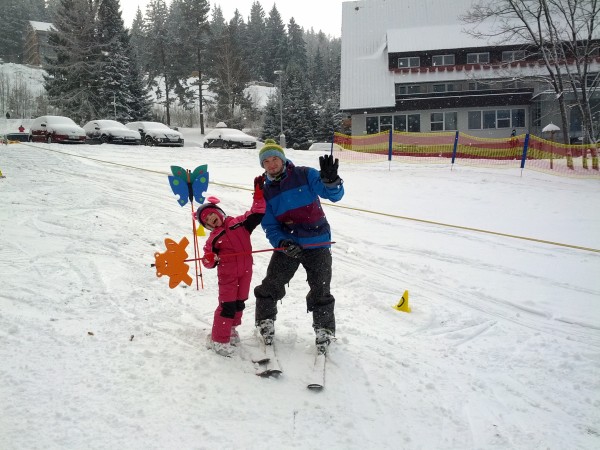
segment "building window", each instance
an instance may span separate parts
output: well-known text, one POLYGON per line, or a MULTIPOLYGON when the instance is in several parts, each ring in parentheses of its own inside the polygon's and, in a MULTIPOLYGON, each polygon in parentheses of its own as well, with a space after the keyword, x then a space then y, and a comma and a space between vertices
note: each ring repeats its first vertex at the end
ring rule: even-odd
POLYGON ((420 58, 418 57, 405 57, 403 58, 399 58, 398 61, 398 68, 420 67, 420 58))
POLYGON ((525 109, 513 109, 512 112, 512 122, 511 127, 514 128, 519 127, 523 128, 526 126, 525 123, 525 109))
POLYGON ((437 112, 435 113, 431 113, 430 117, 431 121, 431 131, 440 131, 457 130, 457 112, 437 112))
POLYGON ((389 131, 392 129, 392 117, 391 115, 389 116, 380 116, 379 119, 379 130, 380 132, 389 131))
POLYGON ((525 109, 520 108, 510 110, 506 109, 498 110, 474 111, 468 111, 468 129, 495 129, 525 127, 525 109))
POLYGON ((483 53, 468 53, 467 56, 467 64, 475 64, 479 63, 481 64, 485 64, 489 63, 490 59, 490 55, 488 51, 483 53))
POLYGON ((470 82, 468 88, 469 86, 469 90, 491 90, 491 86, 489 83, 479 82, 470 82))
POLYGON ((407 85, 396 84, 395 87, 396 95, 405 95, 418 94, 423 92, 423 89, 422 85, 415 84, 407 85))
POLYGON ((599 86, 600 82, 600 73, 589 73, 586 78, 586 87, 589 88, 594 88, 599 86))
POLYGON ((410 132, 420 132, 420 114, 411 114, 407 115, 404 114, 400 115, 395 115, 393 118, 393 126, 394 131, 403 132, 409 131, 410 132))
POLYGON ((366 128, 367 134, 374 134, 379 132, 379 117, 377 116, 370 116, 366 118, 366 128))
POLYGON ((452 92, 460 90, 457 85, 456 85, 452 83, 444 83, 442 84, 434 84, 433 87, 433 92, 452 92))
POLYGON ((420 124, 420 114, 412 114, 407 116, 408 122, 408 131, 411 132, 419 132, 421 131, 420 124))
POLYGON ((523 50, 520 50, 516 51, 503 51, 502 54, 502 61, 505 62, 509 62, 520 61, 525 59, 525 51, 523 50))
MULTIPOLYGON (((540 127, 541 125, 541 115, 542 117, 541 108, 541 102, 534 102, 532 106, 532 125, 535 127, 540 127)), ((523 120, 524 122, 524 118, 523 116, 523 120)))
POLYGON ((469 111, 468 114, 468 128, 471 129, 481 129, 481 120, 482 116, 481 111, 469 111))
POLYGON ((454 65, 455 63, 455 55, 453 54, 450 54, 446 55, 434 55, 432 58, 432 65, 435 66, 445 66, 454 65))

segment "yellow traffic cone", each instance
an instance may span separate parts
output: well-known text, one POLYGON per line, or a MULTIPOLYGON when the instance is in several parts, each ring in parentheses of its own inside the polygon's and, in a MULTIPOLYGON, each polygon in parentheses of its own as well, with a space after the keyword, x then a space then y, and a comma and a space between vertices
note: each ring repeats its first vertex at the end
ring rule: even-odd
POLYGON ((3 175, 1 169, 0 171, 0 178, 4 178, 6 176, 3 175))
POLYGON ((394 309, 405 312, 410 313, 411 309, 409 305, 409 294, 407 289, 404 293, 397 305, 393 306, 394 309))
POLYGON ((203 226, 199 224, 197 227, 196 232, 196 236, 206 236, 205 230, 203 226))

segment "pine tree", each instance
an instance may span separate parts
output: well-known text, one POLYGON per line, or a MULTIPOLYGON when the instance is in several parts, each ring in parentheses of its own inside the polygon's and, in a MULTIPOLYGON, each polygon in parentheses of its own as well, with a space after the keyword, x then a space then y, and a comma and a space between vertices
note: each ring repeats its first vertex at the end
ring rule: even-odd
POLYGON ((293 18, 291 18, 288 25, 287 54, 287 64, 294 64, 299 67, 306 69, 307 65, 306 46, 304 39, 304 33, 301 27, 298 26, 293 18))
POLYGON ((283 127, 288 147, 301 148, 308 148, 309 144, 314 140, 314 130, 317 125, 317 119, 311 96, 310 85, 307 80, 302 69, 298 65, 290 64, 286 71, 282 90, 284 115, 283 116, 283 127))
POLYGON ((265 80, 266 64, 268 58, 264 48, 265 33, 266 29, 265 18, 265 13, 260 3, 255 1, 252 5, 248 22, 247 27, 246 50, 248 54, 248 60, 251 62, 250 67, 251 78, 254 80, 265 80))
POLYGON ((273 74, 275 70, 281 70, 285 68, 287 60, 286 52, 287 50, 287 39, 283 22, 275 4, 270 12, 266 22, 266 29, 264 46, 266 55, 268 55, 263 74, 264 80, 275 83, 277 79, 277 75, 273 74))
POLYGON ((47 21, 46 10, 44 0, 3 0, 0 9, 3 19, 0 28, 0 58, 7 62, 13 62, 18 63, 22 61, 24 34, 26 27, 28 21, 47 21))
POLYGON ((44 78, 50 104, 59 109, 61 113, 82 124, 98 116, 99 105, 103 102, 99 94, 98 74, 101 69, 101 47, 97 44, 96 25, 94 19, 96 12, 94 5, 86 0, 61 0, 56 13, 53 23, 55 31, 49 34, 49 44, 53 49, 56 56, 45 61, 44 68, 47 74, 44 78))
POLYGON ((198 72, 198 94, 195 98, 197 99, 199 107, 201 133, 204 134, 204 87, 208 82, 207 72, 205 68, 208 61, 207 50, 210 32, 208 18, 210 7, 207 0, 182 0, 183 19, 186 32, 186 38, 183 45, 186 53, 189 55, 189 69, 190 73, 198 72))
POLYGON ((171 47, 169 40, 168 29, 167 25, 168 21, 168 10, 164 0, 151 0, 147 6, 144 21, 144 30, 146 50, 142 64, 148 75, 148 80, 149 84, 154 90, 157 100, 162 100, 161 102, 165 108, 167 125, 170 125, 170 108, 173 101, 172 92, 176 84, 176 78, 172 73, 172 62, 170 57, 171 47))

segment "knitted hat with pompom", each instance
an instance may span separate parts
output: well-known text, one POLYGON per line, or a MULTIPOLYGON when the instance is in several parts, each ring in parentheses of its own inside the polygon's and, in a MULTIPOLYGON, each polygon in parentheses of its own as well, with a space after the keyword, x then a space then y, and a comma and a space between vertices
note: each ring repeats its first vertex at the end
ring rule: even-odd
POLYGON ((208 197, 208 203, 203 204, 197 209, 196 213, 196 217, 199 222, 206 228, 206 220, 209 214, 214 213, 218 215, 222 222, 225 220, 226 215, 223 210, 216 205, 221 201, 215 197, 208 197))
POLYGON ((284 151, 282 147, 276 144, 276 142, 272 139, 267 139, 259 153, 259 162, 262 168, 264 160, 272 156, 275 156, 281 159, 285 165, 287 160, 284 151))

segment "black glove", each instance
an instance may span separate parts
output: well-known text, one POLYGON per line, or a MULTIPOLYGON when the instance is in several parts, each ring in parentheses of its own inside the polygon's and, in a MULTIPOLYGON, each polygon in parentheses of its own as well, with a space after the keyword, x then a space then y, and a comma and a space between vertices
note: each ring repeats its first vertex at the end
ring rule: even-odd
POLYGON ((299 258, 300 255, 302 251, 302 247, 293 241, 291 240, 283 240, 279 243, 279 247, 283 247, 283 252, 288 256, 292 258, 299 258))
POLYGON ((320 156, 319 161, 321 170, 320 171, 320 176, 324 183, 332 183, 338 180, 338 173, 339 161, 336 157, 335 162, 332 155, 325 155, 321 157, 320 156))

